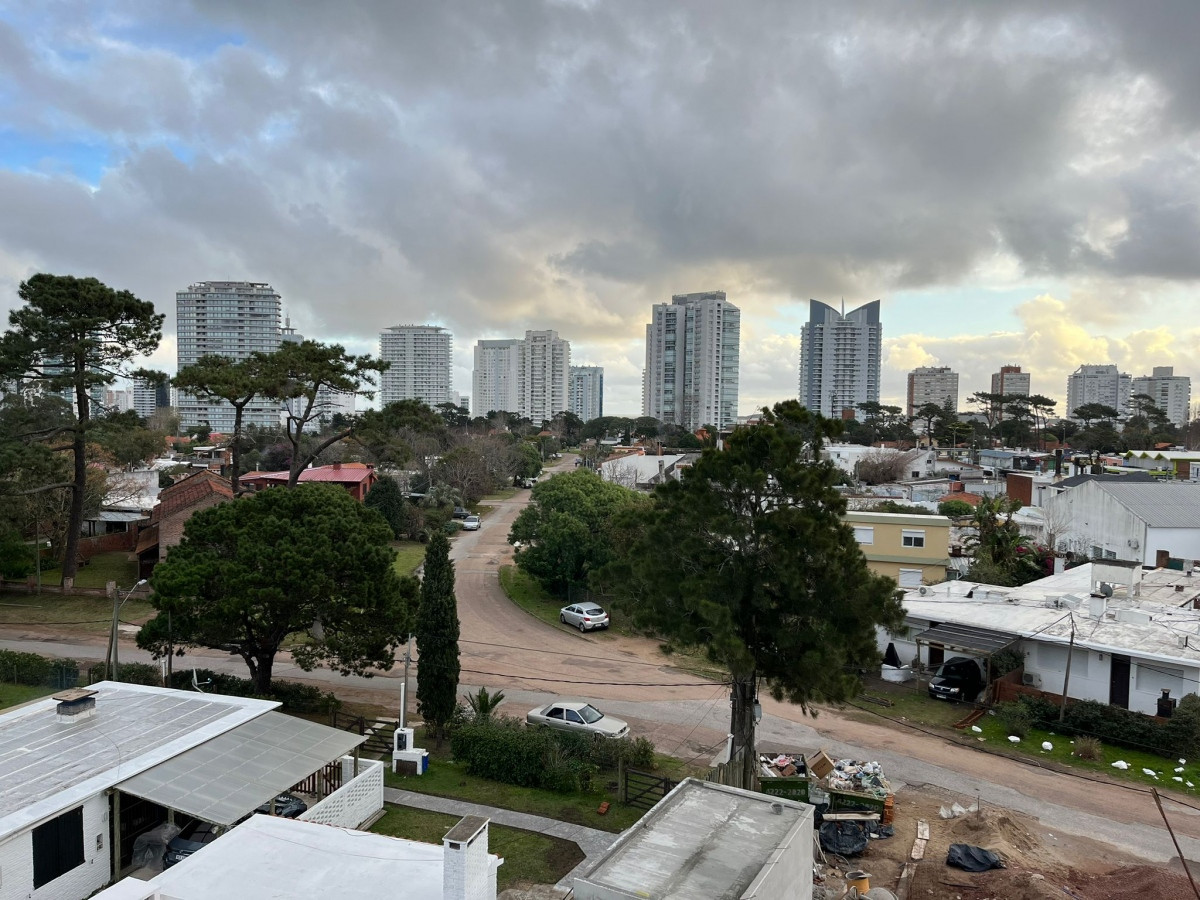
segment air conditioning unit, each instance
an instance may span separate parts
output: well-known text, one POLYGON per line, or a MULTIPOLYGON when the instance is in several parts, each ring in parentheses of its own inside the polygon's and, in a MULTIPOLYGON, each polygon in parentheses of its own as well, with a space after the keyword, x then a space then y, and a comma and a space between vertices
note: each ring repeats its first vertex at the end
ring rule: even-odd
POLYGON ((1040 687, 1041 683, 1041 678, 1038 674, 1030 672, 1024 672, 1022 675, 1022 684, 1026 686, 1036 687, 1040 687))
POLYGON ((926 596, 929 592, 927 587, 923 586, 918 589, 918 594, 921 596, 926 596))

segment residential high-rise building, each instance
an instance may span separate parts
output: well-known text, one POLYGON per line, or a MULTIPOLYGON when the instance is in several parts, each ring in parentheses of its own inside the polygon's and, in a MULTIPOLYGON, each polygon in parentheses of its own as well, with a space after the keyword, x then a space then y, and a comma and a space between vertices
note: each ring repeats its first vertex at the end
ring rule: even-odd
POLYGON ((508 411, 539 424, 568 408, 568 395, 570 360, 570 344, 552 330, 527 330, 523 339, 479 340, 475 346, 471 401, 472 416, 485 416, 492 411, 508 411))
POLYGON ((652 321, 646 327, 646 360, 643 375, 643 414, 694 431, 708 424, 724 430, 736 424, 738 411, 740 355, 740 310, 726 299, 725 292, 716 291, 674 295, 670 304, 655 304, 652 308, 652 321))
POLYGON ((1120 416, 1127 416, 1132 381, 1131 376, 1126 373, 1121 373, 1116 365, 1082 365, 1068 378, 1067 391, 1067 404, 1064 411, 1067 418, 1076 419, 1075 410, 1086 404, 1100 404, 1116 409, 1120 416))
MULTIPOLYGON (((238 363, 256 351, 271 353, 280 348, 281 297, 268 283, 212 281, 192 284, 185 290, 177 292, 177 359, 179 368, 193 364, 205 355, 219 355, 238 363)), ((206 423, 213 431, 230 432, 234 426, 234 409, 225 401, 198 398, 181 391, 178 396, 178 409, 181 427, 185 429, 206 423)), ((279 420, 279 402, 264 399, 252 401, 244 410, 243 426, 276 427, 279 420)))
MULTIPOLYGON (((317 391, 314 404, 317 419, 326 422, 335 415, 352 416, 356 413, 356 394, 352 392, 345 392, 334 390, 323 384, 317 391)), ((281 344, 303 343, 306 337, 290 325, 290 317, 286 317, 280 334, 281 344)), ((297 416, 303 415, 302 400, 286 401, 280 407, 280 422, 285 428, 290 413, 294 409, 297 416)))
POLYGON ((519 339, 478 340, 474 349, 474 365, 472 379, 471 412, 474 417, 484 416, 493 411, 518 412, 521 402, 521 346, 524 342, 519 339))
POLYGON ((584 422, 603 416, 604 368, 596 366, 571 366, 570 371, 569 396, 569 409, 584 422))
POLYGON ((820 301, 810 300, 810 320, 803 327, 800 361, 799 398, 804 406, 825 416, 841 418, 848 412, 855 415, 858 403, 880 401, 881 345, 880 301, 871 301, 846 314, 820 301))
POLYGON ((132 385, 133 409, 141 418, 148 418, 153 415, 157 409, 170 406, 170 383, 165 381, 159 384, 142 380, 134 380, 132 385))
POLYGON ((1000 366, 999 372, 991 374, 991 394, 1014 396, 1029 396, 1031 392, 1031 378, 1030 373, 1024 373, 1020 366, 1010 365, 1000 366))
POLYGON ((1174 425, 1181 428, 1186 427, 1189 421, 1190 409, 1190 377, 1174 375, 1173 367, 1153 367, 1151 375, 1135 377, 1131 379, 1131 395, 1145 395, 1152 398, 1156 407, 1161 410, 1174 425))
POLYGON ((959 375, 947 367, 918 367, 907 375, 907 417, 912 418, 921 407, 927 404, 934 404, 940 407, 948 405, 953 412, 957 412, 959 385, 959 375))
POLYGON ((528 330, 521 347, 521 403, 518 410, 521 416, 529 419, 535 424, 540 424, 553 418, 556 414, 569 408, 570 343, 551 330, 528 330))
POLYGON ((432 407, 452 401, 451 376, 453 336, 445 328, 429 325, 396 325, 380 332, 380 357, 391 365, 381 376, 379 396, 382 407, 404 399, 417 399, 432 407))

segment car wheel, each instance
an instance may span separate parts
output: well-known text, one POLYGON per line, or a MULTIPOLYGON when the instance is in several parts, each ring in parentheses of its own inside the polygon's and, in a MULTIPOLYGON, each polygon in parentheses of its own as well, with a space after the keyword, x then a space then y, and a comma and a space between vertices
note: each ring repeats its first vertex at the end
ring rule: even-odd
POLYGON ((582 621, 578 624, 578 628, 581 633, 583 633, 586 631, 586 627, 582 621))
POLYGON ((564 624, 566 624, 566 619, 565 615, 560 614, 560 622, 564 624))

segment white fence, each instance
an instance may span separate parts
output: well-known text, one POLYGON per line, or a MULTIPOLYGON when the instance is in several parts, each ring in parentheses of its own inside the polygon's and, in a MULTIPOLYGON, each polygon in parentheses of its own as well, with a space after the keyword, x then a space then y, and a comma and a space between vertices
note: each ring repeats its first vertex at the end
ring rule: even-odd
POLYGON ((359 764, 359 776, 351 778, 353 770, 353 757, 342 757, 342 763, 345 779, 343 786, 309 809, 298 818, 308 821, 357 829, 383 807, 384 791, 384 762, 363 760, 359 764))

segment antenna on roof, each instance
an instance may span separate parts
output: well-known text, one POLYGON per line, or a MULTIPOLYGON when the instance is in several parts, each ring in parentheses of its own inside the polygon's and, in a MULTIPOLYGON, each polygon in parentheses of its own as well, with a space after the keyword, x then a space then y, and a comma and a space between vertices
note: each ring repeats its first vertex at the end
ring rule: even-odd
POLYGON ((204 693, 206 692, 202 690, 202 685, 207 686, 212 684, 212 679, 209 679, 203 682, 198 682, 196 669, 193 666, 192 671, 192 685, 197 692, 204 693))

